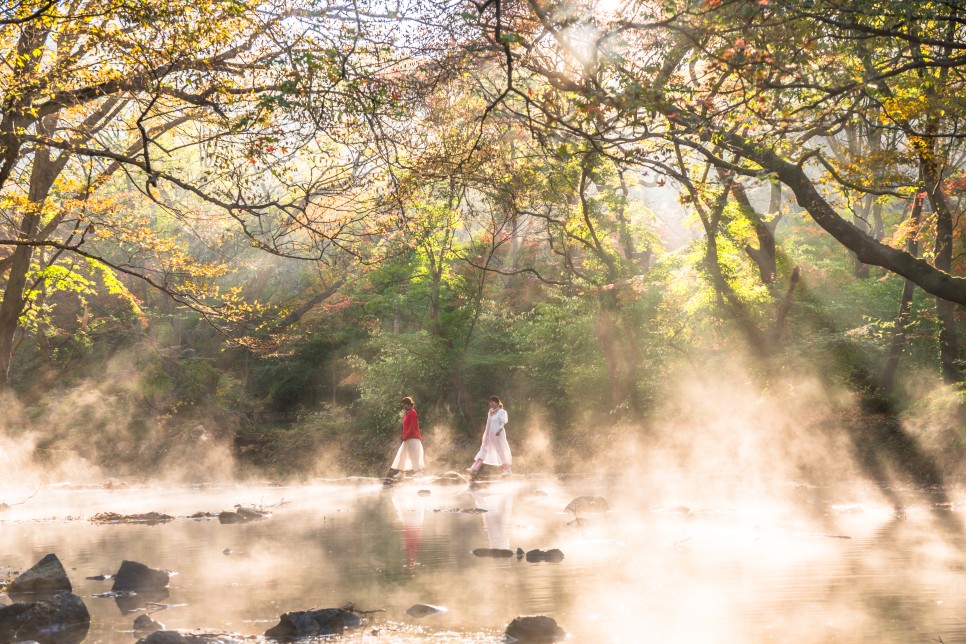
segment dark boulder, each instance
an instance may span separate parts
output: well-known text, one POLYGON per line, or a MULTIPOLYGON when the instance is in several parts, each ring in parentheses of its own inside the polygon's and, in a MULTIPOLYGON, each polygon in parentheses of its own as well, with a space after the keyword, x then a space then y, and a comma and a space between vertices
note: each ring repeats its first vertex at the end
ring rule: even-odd
POLYGON ((249 521, 244 516, 236 512, 224 511, 218 514, 218 519, 220 523, 225 524, 241 523, 249 521))
POLYGON ((472 554, 479 557, 492 557, 496 558, 511 557, 515 555, 514 550, 497 548, 479 548, 473 550, 472 554))
POLYGON ((158 630, 138 640, 136 644, 194 644, 199 641, 193 637, 190 639, 176 631, 158 630))
POLYGON ((338 608, 327 608, 318 610, 290 612, 282 615, 279 624, 265 632, 266 637, 278 640, 285 641, 306 637, 333 635, 341 635, 347 627, 359 626, 362 622, 358 616, 351 612, 338 608))
POLYGON ((526 553, 526 560, 529 562, 551 562, 555 563, 564 560, 564 553, 558 549, 551 549, 544 551, 545 550, 534 549, 526 553))
POLYGON ((0 642, 16 642, 33 640, 41 644, 77 644, 86 638, 90 625, 90 615, 86 606, 80 597, 66 591, 38 601, 28 602, 20 602, 0 608, 0 642))
POLYGON ((64 592, 72 592, 72 586, 64 568, 55 554, 51 553, 43 557, 40 561, 17 577, 7 588, 7 594, 15 601, 24 601, 30 599, 38 599, 64 592))
POLYGON ((250 508, 244 507, 236 504, 236 512, 247 520, 256 520, 270 517, 272 513, 250 508))
POLYGON ((171 573, 161 570, 156 570, 138 562, 124 560, 115 576, 112 591, 132 591, 136 592, 157 591, 167 587, 171 573))
POLYGON ((156 621, 146 614, 141 614, 133 621, 133 627, 136 632, 143 633, 151 633, 157 631, 161 631, 165 630, 164 625, 156 621))
POLYGON ((595 496, 579 496, 571 501, 564 510, 576 514, 580 512, 589 513, 604 513, 610 510, 607 501, 603 497, 595 496))
POLYGON ((507 627, 505 634, 517 641, 530 644, 548 644, 567 638, 567 633, 559 627, 553 618, 546 616, 521 616, 515 618, 507 627))
POLYGON ((218 518, 220 523, 225 524, 240 523, 258 520, 270 517, 271 513, 258 510, 237 505, 235 512, 225 511, 219 513, 218 518))
POLYGON ((407 615, 415 618, 419 618, 438 613, 447 611, 447 609, 443 607, 423 604, 415 604, 406 610, 407 615))

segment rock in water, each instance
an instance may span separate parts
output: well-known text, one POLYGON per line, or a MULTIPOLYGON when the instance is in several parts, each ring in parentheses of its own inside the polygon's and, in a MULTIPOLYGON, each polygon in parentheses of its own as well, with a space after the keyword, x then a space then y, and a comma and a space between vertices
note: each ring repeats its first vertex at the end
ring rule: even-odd
POLYGON ((86 638, 90 625, 90 615, 82 599, 74 594, 65 591, 35 602, 20 602, 0 608, 0 642, 16 642, 33 640, 41 644, 78 644, 86 638))
POLYGON ((17 577, 7 588, 7 593, 15 602, 34 598, 38 599, 65 591, 69 593, 73 590, 71 583, 61 563, 55 554, 51 553, 43 557, 40 561, 17 577))
POLYGON ((265 632, 265 636, 273 639, 285 641, 298 638, 331 635, 341 635, 347 627, 358 626, 362 623, 360 618, 351 612, 338 608, 328 608, 319 610, 290 612, 282 615, 279 624, 265 632))
POLYGON ((245 507, 238 505, 240 506, 236 506, 236 512, 241 516, 247 520, 257 520, 267 518, 271 516, 271 513, 245 507))
POLYGON ((576 513, 582 512, 587 513, 604 513, 609 510, 609 506, 607 502, 603 497, 595 496, 579 496, 571 501, 566 507, 565 511, 576 513))
POLYGON ((141 614, 133 621, 133 627, 136 632, 143 633, 151 633, 157 631, 161 631, 165 630, 164 625, 156 621, 146 614, 141 614))
POLYGON ((558 549, 550 549, 545 551, 537 549, 526 552, 526 558, 528 562, 543 562, 543 561, 555 563, 562 561, 564 558, 564 553, 558 549))
POLYGON ((477 548, 472 551, 472 554, 479 557, 495 557, 493 558, 511 557, 515 554, 513 550, 496 548, 477 548))
POLYGON ((193 644, 198 641, 193 638, 190 640, 179 632, 173 631, 160 630, 154 632, 149 635, 138 640, 136 644, 193 644))
POLYGON ((241 523, 249 521, 244 516, 236 512, 224 511, 218 514, 219 523, 225 524, 241 523))
POLYGON ((410 617, 419 618, 438 613, 447 611, 447 609, 443 607, 423 604, 415 604, 406 610, 406 612, 410 617))
POLYGON ((165 588, 169 584, 170 572, 152 569, 145 565, 138 562, 124 560, 115 577, 112 591, 132 591, 136 592, 155 591, 165 588))
POLYGON ((530 644, 549 644, 567 638, 566 632, 558 626, 553 618, 546 616, 518 616, 507 627, 505 635, 513 638, 517 641, 530 644))

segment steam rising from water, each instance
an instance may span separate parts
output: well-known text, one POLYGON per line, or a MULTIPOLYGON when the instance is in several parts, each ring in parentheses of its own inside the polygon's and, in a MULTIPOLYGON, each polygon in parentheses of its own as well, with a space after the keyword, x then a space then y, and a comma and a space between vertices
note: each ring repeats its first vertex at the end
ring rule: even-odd
POLYGON ((966 589, 959 579, 962 540, 931 530, 933 508, 923 500, 898 518, 888 504, 867 502, 823 488, 784 486, 785 502, 756 501, 749 497, 718 505, 675 507, 649 489, 650 503, 625 484, 600 478, 558 480, 538 477, 467 488, 464 484, 430 480, 389 490, 367 480, 326 482, 294 487, 222 486, 86 489, 48 488, 4 518, 0 541, 4 569, 28 566, 48 551, 56 551, 96 618, 92 641, 129 642, 132 614, 119 612, 111 599, 94 597, 110 585, 85 578, 114 571, 123 557, 174 571, 166 608, 151 615, 171 628, 213 627, 255 635, 273 626, 281 612, 353 603, 365 610, 383 609, 365 631, 348 637, 375 642, 499 641, 506 623, 519 614, 550 614, 581 642, 638 642, 643 638, 674 643, 814 642, 831 641, 903 643, 939 635, 949 643, 966 634, 966 589), (228 509, 235 503, 268 507, 272 518, 239 526, 181 518, 163 525, 93 525, 84 521, 32 521, 40 516, 88 516, 95 511, 142 512, 151 509, 182 517, 195 511, 228 509), (557 564, 473 557, 470 551, 481 547, 560 548, 567 557, 557 564), (605 494, 612 508, 605 514, 563 512, 563 506, 577 494, 605 494), (407 617, 404 610, 415 602, 442 605, 449 611, 420 620, 407 617))
MULTIPOLYGON (((551 429, 540 413, 530 413, 528 425, 520 423, 521 409, 511 409, 510 436, 516 472, 547 474, 561 472, 615 479, 640 495, 640 504, 663 503, 710 506, 766 500, 780 502, 787 496, 788 484, 841 485, 883 501, 882 484, 915 488, 936 483, 902 469, 903 454, 878 455, 876 435, 858 435, 851 425, 857 403, 844 387, 831 388, 807 374, 772 376, 766 387, 740 359, 732 357, 714 370, 733 373, 731 378, 711 380, 692 370, 669 371, 667 387, 655 397, 656 407, 645 423, 615 425, 595 401, 587 401, 577 422, 568 430, 551 429)), ((52 392, 42 405, 35 406, 30 419, 9 393, 0 422, 0 466, 7 475, 0 502, 29 490, 61 482, 96 484, 123 479, 150 480, 139 472, 124 469, 131 462, 149 464, 161 474, 149 478, 172 483, 227 483, 241 479, 227 432, 214 421, 201 418, 182 426, 137 420, 145 415, 134 408, 136 380, 131 356, 122 356, 109 362, 101 376, 72 391, 52 392), (101 470, 95 462, 112 464, 101 470)), ((928 459, 956 437, 955 416, 939 396, 903 417, 900 428, 928 459)), ((443 425, 424 427, 429 473, 464 469, 478 446, 475 435, 468 440, 443 425)), ((344 472, 333 464, 336 449, 355 450, 351 440, 338 445, 324 439, 301 450, 307 467, 302 473, 290 469, 292 478, 344 476, 344 472)))

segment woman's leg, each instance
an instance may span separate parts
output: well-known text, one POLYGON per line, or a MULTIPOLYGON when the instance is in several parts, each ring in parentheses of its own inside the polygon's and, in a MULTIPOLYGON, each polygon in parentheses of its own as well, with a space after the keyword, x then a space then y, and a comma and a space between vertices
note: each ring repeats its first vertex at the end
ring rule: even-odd
POLYGON ((480 449, 474 458, 474 462, 470 468, 466 468, 468 472, 474 473, 478 472, 481 468, 485 459, 486 459, 488 451, 487 439, 488 437, 484 434, 484 441, 481 445, 480 449))

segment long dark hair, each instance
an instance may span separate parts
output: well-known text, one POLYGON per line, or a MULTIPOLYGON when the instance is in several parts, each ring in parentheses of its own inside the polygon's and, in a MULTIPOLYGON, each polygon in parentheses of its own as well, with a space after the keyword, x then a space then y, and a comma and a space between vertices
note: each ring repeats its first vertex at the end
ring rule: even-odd
POLYGON ((496 402, 501 409, 504 407, 504 406, 501 400, 498 396, 494 395, 487 399, 492 402, 496 402))

